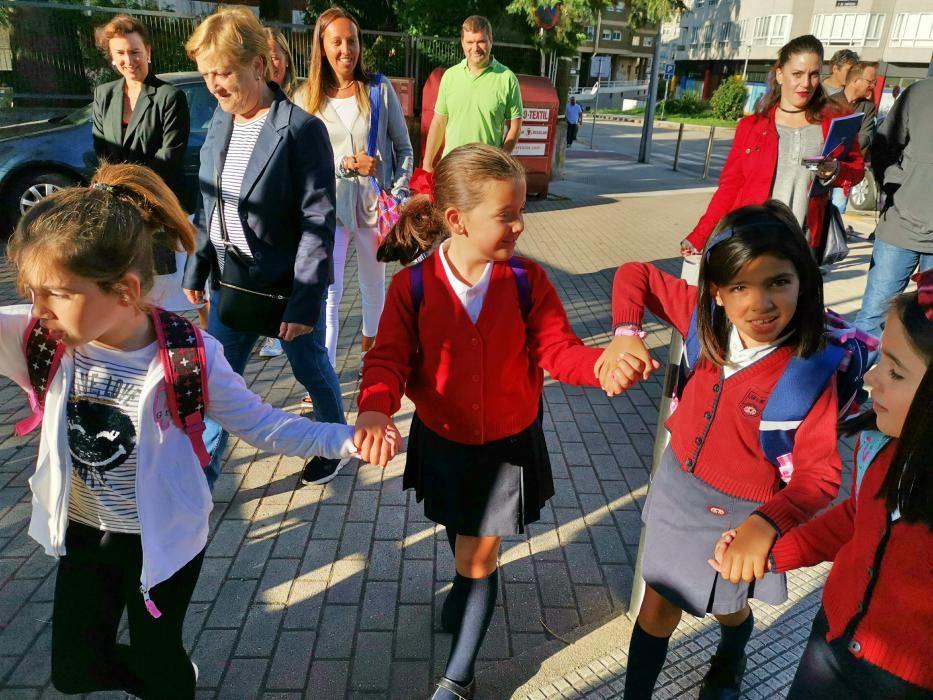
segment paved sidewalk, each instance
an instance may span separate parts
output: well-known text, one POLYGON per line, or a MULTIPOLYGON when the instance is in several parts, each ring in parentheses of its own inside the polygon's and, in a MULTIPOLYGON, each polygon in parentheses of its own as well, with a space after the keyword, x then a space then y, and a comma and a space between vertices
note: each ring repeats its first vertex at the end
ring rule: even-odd
MULTIPOLYGON (((384 470, 355 464, 324 487, 300 486, 301 460, 265 455, 239 441, 231 441, 225 469, 216 487, 211 539, 184 633, 200 670, 198 698, 328 699, 333 698, 424 698, 445 663, 451 637, 439 631, 440 608, 454 572, 447 541, 400 484, 404 454, 384 470)), ((479 698, 617 697, 629 626, 626 616, 640 527, 640 506, 646 492, 661 376, 610 402, 600 391, 547 383, 545 425, 557 492, 527 536, 510 538, 503 544, 500 597, 478 668, 479 698)), ((608 342, 610 287, 615 267, 626 260, 656 261, 674 274, 678 271, 677 244, 706 206, 711 190, 696 190, 698 181, 662 168, 633 165, 607 173, 589 160, 551 191, 565 198, 529 203, 520 251, 545 265, 566 306, 576 332, 590 345, 608 342)), ((50 619, 55 566, 26 535, 29 510, 27 480, 34 466, 36 438, 7 437, 0 444, 0 695, 4 698, 59 698, 49 682, 50 619)), ((757 626, 788 631, 784 642, 753 641, 764 668, 780 681, 794 665, 790 657, 806 634, 820 571, 794 579, 800 605, 759 617, 757 626)), ((666 677, 664 697, 684 697, 697 682, 713 639, 699 626, 682 628, 672 656, 684 657, 666 677)), ((256 356, 247 367, 247 382, 271 403, 298 411, 302 394, 283 358, 264 360, 256 356)), ((349 421, 353 422, 361 315, 358 292, 348 284, 338 361, 349 421)), ((845 299, 844 312, 854 308, 860 295, 866 246, 861 246, 827 287, 828 299, 845 299)), ((0 379, 0 420, 6 436, 26 410, 20 389, 0 379)), ((663 360, 670 331, 649 322, 650 342, 663 360)), ((0 304, 15 302, 10 271, 0 272, 0 304)), ((407 432, 412 406, 405 404, 398 425, 407 432)))

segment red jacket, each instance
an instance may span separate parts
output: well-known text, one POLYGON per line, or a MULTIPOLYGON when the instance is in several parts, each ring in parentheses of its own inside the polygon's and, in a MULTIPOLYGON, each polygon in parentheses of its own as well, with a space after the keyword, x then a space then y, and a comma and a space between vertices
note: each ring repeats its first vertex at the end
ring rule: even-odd
POLYGON ((933 691, 933 533, 927 525, 897 521, 891 523, 885 503, 876 495, 890 467, 897 441, 893 439, 877 456, 867 470, 857 493, 854 487, 849 498, 777 541, 772 551, 772 563, 781 572, 826 561, 834 562, 824 587, 822 601, 829 627, 827 642, 839 638, 851 627, 850 653, 911 683, 933 691))
MULTIPOLYGON (((770 198, 777 165, 778 151, 778 134, 774 120, 775 106, 766 118, 755 114, 745 117, 739 121, 729 155, 721 173, 718 188, 708 206, 707 210, 687 239, 696 249, 701 250, 712 230, 723 216, 742 206, 762 204, 770 198)), ((840 170, 832 185, 836 187, 849 187, 860 182, 864 174, 864 162, 857 140, 852 145, 846 157, 840 160, 840 170)), ((821 243, 824 218, 829 196, 828 192, 810 199, 806 220, 810 234, 811 246, 816 247, 821 243)), ((824 111, 821 121, 824 140, 833 117, 847 113, 824 111)))
POLYGON ((481 444, 516 434, 529 426, 538 416, 544 368, 557 380, 573 384, 600 386, 592 370, 602 350, 586 347, 574 333, 555 290, 541 266, 524 258, 532 295, 532 305, 526 321, 522 316, 514 274, 507 263, 494 263, 491 279, 477 323, 473 325, 447 278, 438 252, 423 262, 423 296, 416 319, 410 287, 410 268, 397 273, 389 287, 375 345, 365 356, 358 411, 377 411, 390 416, 399 410, 403 392, 413 400, 420 419, 429 429, 449 440, 466 444, 481 444))
MULTIPOLYGON (((808 520, 830 503, 837 493, 841 482, 841 464, 836 445, 837 403, 835 381, 830 382, 796 432, 792 457, 794 469, 791 481, 784 487, 776 468, 765 456, 761 448, 759 432, 761 413, 776 383, 793 354, 792 348, 785 346, 777 349, 758 361, 725 379, 721 368, 705 360, 698 363, 667 426, 671 433, 671 447, 681 466, 717 490, 743 499, 763 502, 757 512, 765 517, 782 533, 808 520)), ((613 289, 613 324, 629 323, 641 324, 645 307, 685 336, 697 301, 697 288, 650 265, 628 262, 616 271, 613 289)))

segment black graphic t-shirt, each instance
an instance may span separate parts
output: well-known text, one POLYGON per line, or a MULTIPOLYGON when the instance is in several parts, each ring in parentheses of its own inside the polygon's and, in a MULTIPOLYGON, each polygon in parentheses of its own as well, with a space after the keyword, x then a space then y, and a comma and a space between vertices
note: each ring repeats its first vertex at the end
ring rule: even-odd
POLYGON ((132 352, 117 351, 92 343, 75 350, 75 376, 67 408, 69 447, 73 466, 69 518, 101 530, 136 534, 140 533, 135 494, 136 452, 141 396, 149 366, 158 351, 156 343, 132 352))

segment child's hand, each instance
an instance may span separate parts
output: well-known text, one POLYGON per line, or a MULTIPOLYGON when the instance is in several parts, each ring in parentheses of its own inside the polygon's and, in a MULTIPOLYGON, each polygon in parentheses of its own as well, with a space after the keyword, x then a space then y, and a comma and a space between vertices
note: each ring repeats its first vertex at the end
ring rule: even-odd
POLYGON ((736 538, 736 529, 730 529, 721 535, 714 548, 713 558, 708 560, 709 565, 716 571, 721 573, 721 564, 725 553, 732 541, 736 538))
POLYGON ((635 336, 616 336, 602 354, 594 366, 594 374, 600 381, 601 386, 608 396, 618 395, 642 379, 648 379, 651 373, 660 367, 660 363, 652 358, 642 339, 635 336))
POLYGON ((753 514, 740 525, 731 541, 723 553, 719 568, 720 576, 733 583, 745 582, 749 583, 755 580, 760 580, 769 569, 768 555, 777 536, 777 532, 765 519, 753 514))
POLYGON ((370 411, 359 414, 355 428, 354 443, 359 451, 361 459, 378 466, 385 467, 390 459, 397 453, 401 443, 400 433, 387 415, 378 412, 370 411))

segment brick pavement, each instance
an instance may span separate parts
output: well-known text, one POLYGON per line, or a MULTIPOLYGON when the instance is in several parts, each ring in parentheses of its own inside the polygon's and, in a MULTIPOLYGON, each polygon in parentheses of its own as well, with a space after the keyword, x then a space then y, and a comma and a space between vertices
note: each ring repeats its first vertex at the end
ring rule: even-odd
MULTIPOLYGON (((426 698, 432 679, 442 671, 451 638, 439 631, 440 606, 454 572, 446 540, 400 484, 404 456, 397 457, 384 472, 370 466, 351 466, 325 487, 299 486, 300 460, 263 454, 234 439, 215 492, 211 539, 184 633, 199 668, 198 698, 426 698)), ((480 697, 508 697, 513 689, 536 682, 537 660, 621 617, 627 605, 640 526, 639 509, 646 487, 661 379, 657 378, 611 402, 597 391, 549 383, 545 390, 547 436, 557 493, 527 536, 507 538, 503 546, 500 597, 479 665, 480 697)), ((656 260, 675 272, 679 264, 670 253, 705 206, 709 193, 685 192, 672 199, 653 196, 611 197, 568 186, 575 199, 530 203, 520 251, 544 263, 566 306, 575 330, 589 345, 606 343, 612 272, 624 260, 656 260)), ((34 465, 36 439, 7 437, 0 444, 0 694, 5 698, 58 697, 49 682, 50 618, 55 566, 26 535, 29 507, 26 481, 34 465)), ((255 357, 247 368, 247 382, 271 403, 300 410, 301 391, 282 358, 265 360, 255 357)), ((342 312, 345 321, 337 357, 349 418, 352 422, 360 326, 360 299, 349 284, 342 312)), ((620 656, 616 651, 611 663, 594 655, 607 672, 605 684, 594 671, 577 681, 593 697, 613 697, 620 656)), ((7 436, 26 405, 20 391, 4 379, 0 383, 0 420, 7 436)), ((0 304, 15 300, 9 270, 0 273, 0 304)), ((652 347, 665 347, 670 334, 658 324, 648 324, 652 347)), ((405 404, 398 425, 406 432, 412 407, 405 404)))

